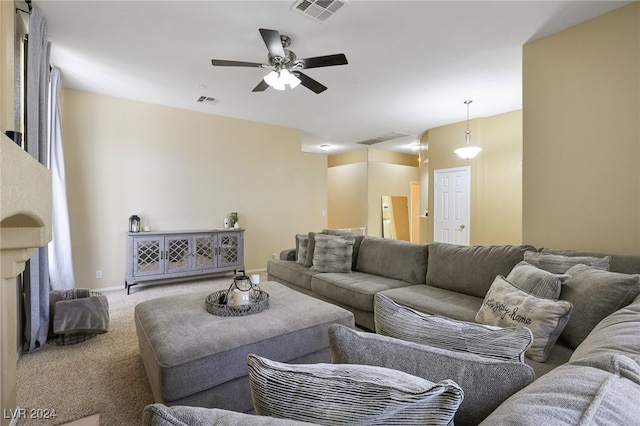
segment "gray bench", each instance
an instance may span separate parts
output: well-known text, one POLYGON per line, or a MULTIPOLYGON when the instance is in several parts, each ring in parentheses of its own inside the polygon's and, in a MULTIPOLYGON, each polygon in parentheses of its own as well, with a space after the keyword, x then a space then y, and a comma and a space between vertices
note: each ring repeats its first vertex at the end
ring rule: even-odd
POLYGON ((341 324, 354 328, 354 318, 352 312, 303 294, 274 282, 264 282, 260 287, 270 295, 270 308, 257 314, 238 317, 223 317, 210 314, 205 308, 205 299, 208 294, 225 287, 212 287, 209 292, 166 297, 142 302, 135 307, 135 320, 140 352, 155 402, 170 405, 188 405, 224 409, 241 412, 251 412, 253 407, 248 379, 247 354, 252 353, 277 361, 292 363, 331 362, 328 339, 328 327, 332 324, 341 324))

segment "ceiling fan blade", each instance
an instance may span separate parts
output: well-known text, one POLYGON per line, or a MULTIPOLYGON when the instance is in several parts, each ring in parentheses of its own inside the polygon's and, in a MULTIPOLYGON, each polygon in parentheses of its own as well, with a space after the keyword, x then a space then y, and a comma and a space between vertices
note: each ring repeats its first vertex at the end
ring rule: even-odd
POLYGON ((260 28, 259 31, 263 39, 271 57, 279 57, 284 58, 285 56, 284 49, 282 45, 281 37, 279 32, 275 30, 267 29, 260 28))
POLYGON ((254 67, 263 68, 269 66, 264 64, 252 62, 237 61, 227 60, 212 59, 211 62, 213 66, 226 66, 249 67, 254 67))
POLYGON ((348 64, 347 57, 343 54, 334 54, 336 55, 331 55, 316 57, 309 58, 299 59, 305 69, 322 67, 348 64))
POLYGON ((311 90, 317 94, 321 93, 328 88, 305 74, 297 71, 293 73, 296 77, 300 79, 302 85, 306 87, 311 90))
POLYGON ((261 92, 266 90, 269 86, 264 80, 263 78, 258 85, 251 91, 254 92, 261 92))

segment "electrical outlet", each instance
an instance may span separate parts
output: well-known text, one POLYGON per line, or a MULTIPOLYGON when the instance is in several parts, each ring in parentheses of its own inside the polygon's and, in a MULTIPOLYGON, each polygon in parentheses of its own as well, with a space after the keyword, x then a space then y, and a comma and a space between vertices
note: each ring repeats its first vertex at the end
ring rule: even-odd
POLYGON ((101 270, 97 270, 96 273, 96 277, 97 279, 101 279, 103 276, 103 275, 101 270))
POLYGON ((272 259, 274 260, 278 260, 276 259, 278 258, 276 253, 273 253, 272 255, 272 259))

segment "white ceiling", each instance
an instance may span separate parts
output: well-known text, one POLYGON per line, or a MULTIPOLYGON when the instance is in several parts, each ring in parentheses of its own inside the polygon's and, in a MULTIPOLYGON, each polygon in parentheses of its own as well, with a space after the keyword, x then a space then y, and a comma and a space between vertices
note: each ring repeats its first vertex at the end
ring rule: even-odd
POLYGON ((74 1, 34 0, 33 4, 42 10, 48 25, 53 65, 61 69, 65 87, 147 102, 300 129, 303 133, 303 151, 320 152, 319 144, 332 144, 330 154, 364 147, 354 143, 394 133, 407 136, 374 146, 378 148, 405 152, 429 128, 466 120, 465 99, 473 100, 469 112, 472 119, 522 108, 522 45, 632 2, 620 1, 350 1, 323 24, 292 10, 293 1, 74 1), (290 48, 300 58, 345 53, 349 65, 305 70, 306 74, 329 87, 319 95, 301 86, 293 90, 250 92, 268 71, 258 68, 212 67, 211 58, 267 63, 267 50, 257 28, 274 29, 293 38, 290 48), (195 101, 202 95, 217 99, 217 104, 203 104, 195 101))

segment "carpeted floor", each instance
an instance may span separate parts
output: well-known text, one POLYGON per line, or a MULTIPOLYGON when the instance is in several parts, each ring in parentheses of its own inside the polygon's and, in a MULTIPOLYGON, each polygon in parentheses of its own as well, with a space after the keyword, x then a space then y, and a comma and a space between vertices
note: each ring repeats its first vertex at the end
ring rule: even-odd
MULTIPOLYGON (((190 292, 206 291, 217 283, 231 283, 232 277, 226 276, 212 280, 185 283, 132 287, 131 294, 127 295, 125 289, 103 293, 108 297, 110 314, 110 327, 108 332, 76 345, 64 346, 47 345, 42 350, 21 356, 17 365, 17 405, 28 413, 33 410, 55 415, 50 418, 20 419, 17 425, 58 425, 96 414, 100 414, 100 425, 107 426, 136 425, 141 423, 142 409, 153 400, 139 353, 133 316, 134 308, 140 302, 154 298, 190 292)), ((261 280, 267 280, 263 272, 261 280)))

